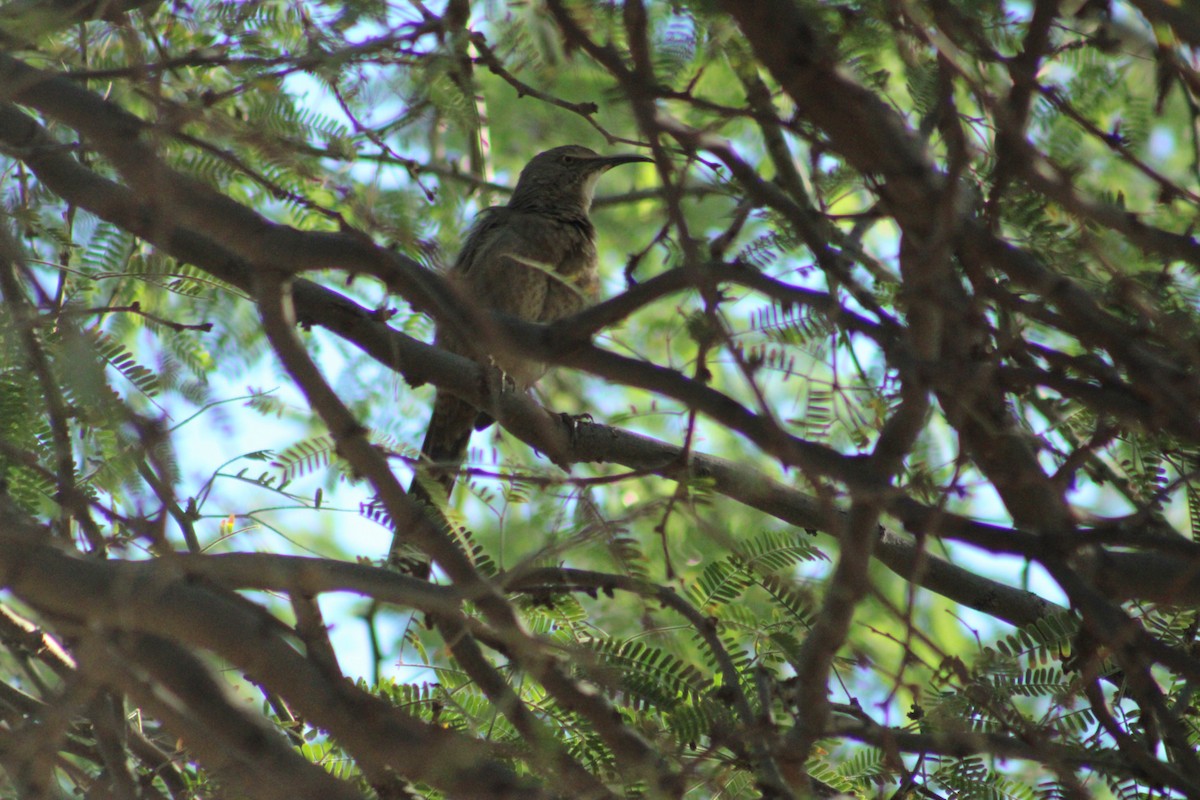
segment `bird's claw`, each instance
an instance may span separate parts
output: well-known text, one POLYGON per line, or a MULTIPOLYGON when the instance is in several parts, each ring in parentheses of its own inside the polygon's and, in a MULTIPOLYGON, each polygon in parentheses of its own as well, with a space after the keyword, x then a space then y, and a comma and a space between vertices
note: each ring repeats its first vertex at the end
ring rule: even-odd
MULTIPOLYGON (((502 395, 517 391, 517 385, 513 377, 503 370, 490 356, 487 363, 483 363, 481 393, 490 405, 495 406, 502 395)), ((495 419, 492 413, 481 409, 475 419, 473 425, 475 430, 480 431, 485 429, 494 423, 495 419)))
POLYGON ((569 435, 573 441, 576 439, 580 429, 585 424, 591 424, 595 421, 590 413, 585 413, 574 415, 560 411, 559 415, 568 430, 569 435))
POLYGON ((510 393, 516 391, 517 384, 514 378, 494 361, 490 356, 488 361, 483 367, 483 393, 488 396, 493 397, 506 393, 510 393))

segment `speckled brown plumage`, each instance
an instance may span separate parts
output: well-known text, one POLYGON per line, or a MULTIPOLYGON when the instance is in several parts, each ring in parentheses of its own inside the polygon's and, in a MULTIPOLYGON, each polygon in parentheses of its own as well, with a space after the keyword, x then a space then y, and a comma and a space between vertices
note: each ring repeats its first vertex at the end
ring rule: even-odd
MULTIPOLYGON (((570 144, 540 153, 525 166, 508 205, 481 211, 448 275, 467 297, 486 307, 532 321, 547 322, 569 316, 594 301, 599 286, 594 228, 588 215, 596 182, 605 171, 620 164, 651 160, 638 155, 602 156, 585 147, 570 144)), ((449 495, 480 413, 471 405, 439 390, 422 449, 423 460, 437 467, 430 473, 449 495)), ((526 388, 538 379, 544 369, 540 364, 523 363, 500 365, 519 388, 526 388)), ((474 357, 478 349, 464 345, 460 332, 439 330, 436 343, 453 352, 474 357)), ((430 501, 426 488, 414 479, 412 491, 416 498, 430 501)))

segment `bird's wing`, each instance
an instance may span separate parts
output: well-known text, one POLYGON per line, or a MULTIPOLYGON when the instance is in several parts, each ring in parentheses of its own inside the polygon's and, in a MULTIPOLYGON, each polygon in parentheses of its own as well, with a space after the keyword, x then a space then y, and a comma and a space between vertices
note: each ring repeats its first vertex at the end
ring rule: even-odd
POLYGON ((489 308, 528 320, 538 320, 543 306, 548 284, 557 279, 553 274, 561 261, 566 247, 554 224, 543 215, 533 214, 503 208, 490 210, 474 227, 454 268, 468 292, 489 308))

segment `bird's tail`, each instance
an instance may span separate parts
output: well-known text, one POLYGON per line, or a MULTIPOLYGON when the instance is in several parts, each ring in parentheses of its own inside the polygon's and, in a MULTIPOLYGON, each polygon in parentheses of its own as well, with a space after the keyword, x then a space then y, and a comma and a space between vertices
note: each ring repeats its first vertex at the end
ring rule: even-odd
MULTIPOLYGON (((440 395, 435 400, 433 414, 421 448, 421 462, 416 468, 409 490, 410 496, 423 506, 435 523, 444 528, 451 526, 445 510, 459 471, 465 459, 468 445, 475 421, 479 413, 475 407, 455 397, 440 395)), ((428 578, 430 567, 426 558, 416 554, 404 541, 403 531, 395 530, 389 561, 402 571, 423 578, 428 578)))
POLYGON ((443 503, 448 499, 465 458, 469 441, 478 412, 475 407, 453 396, 438 396, 435 401, 432 417, 421 447, 422 462, 414 476, 410 492, 419 491, 423 493, 423 499, 428 499, 427 489, 430 479, 444 491, 443 503))

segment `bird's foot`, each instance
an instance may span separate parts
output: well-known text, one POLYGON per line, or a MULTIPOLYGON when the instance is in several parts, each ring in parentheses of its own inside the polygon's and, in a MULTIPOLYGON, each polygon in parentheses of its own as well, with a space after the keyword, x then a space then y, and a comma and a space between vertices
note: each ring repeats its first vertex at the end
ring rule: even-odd
MULTIPOLYGON (((501 368, 490 356, 483 366, 483 382, 481 388, 481 394, 488 399, 489 404, 495 405, 503 394, 512 393, 518 390, 515 379, 501 368)), ((486 410, 480 410, 473 424, 476 431, 480 431, 485 429, 495 422, 494 416, 486 410)))
POLYGON ((560 411, 559 415, 567 429, 573 444, 577 442, 578 435, 582 426, 586 424, 591 424, 595 421, 590 413, 585 413, 574 415, 560 411))
POLYGON ((400 574, 422 580, 428 580, 431 573, 431 567, 428 557, 412 551, 405 552, 394 552, 389 555, 388 562, 389 567, 400 574))
POLYGON ((486 396, 494 398, 504 393, 510 393, 516 391, 516 382, 513 376, 508 373, 489 356, 486 363, 482 365, 482 376, 483 380, 482 391, 486 396))

